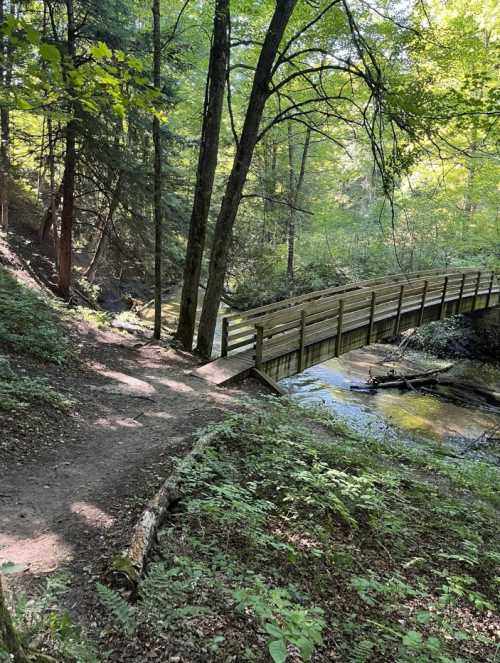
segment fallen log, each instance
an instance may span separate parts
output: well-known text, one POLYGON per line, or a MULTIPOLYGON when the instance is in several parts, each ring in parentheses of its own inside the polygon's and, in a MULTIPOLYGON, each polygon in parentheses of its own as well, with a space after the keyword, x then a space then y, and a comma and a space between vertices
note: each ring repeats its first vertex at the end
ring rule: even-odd
MULTIPOLYGON (((461 381, 455 378, 443 377, 435 371, 424 374, 414 374, 411 376, 383 376, 381 381, 372 380, 363 385, 351 385, 351 390, 373 392, 382 389, 392 389, 421 390, 434 395, 447 397, 447 394, 442 394, 438 391, 437 387, 444 387, 452 389, 460 394, 474 394, 479 396, 496 406, 500 406, 500 392, 486 388, 478 384, 466 381, 461 381), (430 390, 429 387, 435 387, 430 390)), ((471 399, 464 397, 455 399, 466 403, 471 399)), ((441 372, 449 369, 440 369, 441 372)))
POLYGON ((370 377, 368 383, 372 385, 377 385, 397 380, 410 381, 421 378, 437 375, 449 371, 453 365, 451 364, 443 368, 433 369, 427 371, 403 375, 396 374, 394 370, 385 375, 370 377))
POLYGON ((201 458, 203 452, 216 437, 217 432, 211 432, 197 440, 193 448, 189 453, 179 464, 175 471, 164 482, 156 494, 146 507, 133 530, 129 545, 124 551, 113 559, 110 572, 106 575, 108 582, 115 587, 133 594, 145 569, 148 555, 155 540, 159 528, 163 522, 167 513, 182 498, 182 475, 201 458))

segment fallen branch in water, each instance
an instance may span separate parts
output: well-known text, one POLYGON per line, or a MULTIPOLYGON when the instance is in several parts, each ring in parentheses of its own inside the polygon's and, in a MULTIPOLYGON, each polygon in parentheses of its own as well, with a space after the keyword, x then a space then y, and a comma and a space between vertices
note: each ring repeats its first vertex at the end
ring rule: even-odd
POLYGON ((464 448, 462 452, 462 455, 472 450, 477 449, 481 447, 488 446, 500 442, 500 437, 497 435, 500 431, 500 424, 489 430, 483 431, 480 436, 468 443, 464 448))
POLYGON ((448 377, 441 375, 452 367, 448 366, 442 369, 406 375, 397 375, 394 371, 384 376, 379 376, 372 378, 364 385, 351 385, 350 390, 372 392, 382 389, 421 390, 427 393, 463 403, 468 404, 476 400, 471 395, 479 396, 494 406, 500 407, 500 392, 486 388, 475 383, 448 377), (453 393, 447 392, 443 393, 439 391, 439 387, 444 387, 453 393))

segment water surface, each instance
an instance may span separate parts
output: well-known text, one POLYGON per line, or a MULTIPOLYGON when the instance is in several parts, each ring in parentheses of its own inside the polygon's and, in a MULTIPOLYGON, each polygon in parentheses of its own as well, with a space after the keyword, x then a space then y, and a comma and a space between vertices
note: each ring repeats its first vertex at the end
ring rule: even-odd
MULTIPOLYGON (((385 374, 393 369, 400 374, 423 371, 450 364, 448 362, 431 359, 421 353, 412 352, 401 358, 392 346, 378 344, 361 350, 357 350, 309 369, 299 375, 280 381, 281 385, 297 400, 304 403, 323 403, 334 413, 359 432, 382 438, 400 438, 402 434, 409 439, 439 442, 453 442, 462 446, 500 425, 500 414, 491 408, 458 405, 429 394, 393 389, 380 390, 374 393, 351 391, 350 385, 364 385, 371 375, 385 374)), ((464 363, 459 367, 452 368, 455 374, 460 373, 466 379, 477 379, 479 374, 482 382, 493 387, 500 376, 498 369, 464 363)))

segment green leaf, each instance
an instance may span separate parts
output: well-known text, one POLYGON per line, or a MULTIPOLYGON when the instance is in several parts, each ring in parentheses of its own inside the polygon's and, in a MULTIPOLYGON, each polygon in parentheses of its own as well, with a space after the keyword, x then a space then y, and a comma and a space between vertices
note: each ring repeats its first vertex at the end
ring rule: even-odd
POLYGON ((40 43, 40 33, 34 28, 29 24, 25 23, 24 28, 28 40, 32 45, 36 45, 40 43))
POLYGON ((112 57, 112 51, 104 42, 100 41, 96 45, 91 48, 91 53, 94 58, 99 59, 108 59, 112 57))
POLYGON ((412 649, 419 648, 422 642, 422 636, 419 632, 415 631, 408 631, 402 640, 403 645, 412 649))
POLYGON ((16 105, 19 110, 30 110, 34 107, 26 100, 21 98, 19 99, 20 98, 16 99, 16 105))
POLYGON ((269 623, 265 624, 265 629, 267 633, 273 637, 277 638, 281 639, 283 636, 282 630, 273 624, 269 623))
POLYGON ((285 642, 283 639, 272 641, 269 645, 269 652, 274 663, 284 663, 287 658, 287 650, 285 642))
POLYGON ((60 59, 60 55, 59 51, 56 46, 52 45, 53 44, 41 43, 39 49, 40 55, 46 62, 51 63, 59 63, 60 59))

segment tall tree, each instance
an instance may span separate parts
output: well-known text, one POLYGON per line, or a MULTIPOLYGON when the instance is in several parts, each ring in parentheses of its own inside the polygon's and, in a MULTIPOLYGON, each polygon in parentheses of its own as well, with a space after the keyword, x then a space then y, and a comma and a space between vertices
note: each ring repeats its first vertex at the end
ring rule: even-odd
POLYGON ((229 0, 216 0, 210 56, 207 77, 201 138, 194 196, 184 270, 183 287, 177 336, 185 349, 191 350, 194 336, 199 287, 208 218, 218 157, 219 138, 225 86, 229 59, 229 0))
POLYGON ((72 263, 73 228, 75 209, 75 180, 77 159, 76 142, 78 126, 76 116, 76 101, 71 76, 73 72, 75 63, 76 35, 76 29, 73 0, 65 0, 67 16, 67 58, 63 67, 65 84, 69 96, 68 111, 70 118, 66 125, 66 137, 62 198, 61 229, 59 245, 58 289, 61 296, 68 300, 70 294, 72 263))
POLYGON ((288 148, 289 170, 289 183, 288 202, 289 206, 288 215, 288 227, 287 231, 288 239, 287 274, 288 287, 290 292, 293 290, 294 278, 294 263, 295 247, 296 227, 295 229, 297 211, 304 180, 312 130, 309 125, 306 129, 305 138, 301 156, 298 176, 296 176, 294 158, 295 148, 291 122, 288 122, 288 148))
POLYGON ((229 249, 232 236, 232 232, 243 190, 257 140, 259 127, 266 102, 270 94, 270 87, 273 71, 273 66, 280 43, 298 0, 278 0, 262 46, 258 60, 241 135, 238 143, 232 169, 226 187, 220 211, 217 219, 209 267, 209 275, 198 332, 197 350, 208 359, 211 355, 218 311, 223 290, 229 249))
MULTIPOLYGON (((7 103, 2 103, 0 107, 0 130, 1 134, 0 143, 0 226, 7 230, 9 222, 9 179, 10 161, 9 157, 10 143, 10 115, 7 103)), ((2 36, 0 39, 0 85, 4 92, 4 96, 8 95, 12 80, 12 46, 9 40, 2 36)), ((4 0, 0 0, 0 25, 3 24, 5 17, 4 0)), ((10 5, 10 13, 14 15, 15 3, 11 0, 10 5)))
MULTIPOLYGON (((154 338, 160 339, 161 335, 162 309, 162 211, 161 207, 162 189, 161 131, 159 115, 155 113, 153 119, 154 163, 154 175, 153 179, 154 197, 155 253, 155 270, 154 283, 155 297, 154 338)), ((153 83, 156 91, 161 95, 161 53, 160 0, 153 0, 152 10, 153 18, 153 83)))

